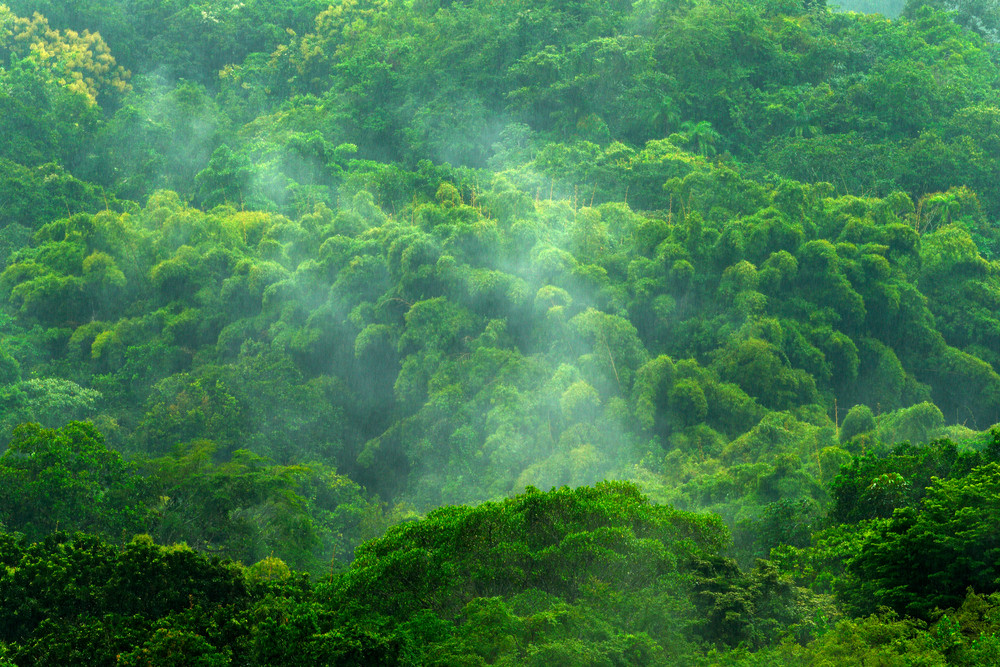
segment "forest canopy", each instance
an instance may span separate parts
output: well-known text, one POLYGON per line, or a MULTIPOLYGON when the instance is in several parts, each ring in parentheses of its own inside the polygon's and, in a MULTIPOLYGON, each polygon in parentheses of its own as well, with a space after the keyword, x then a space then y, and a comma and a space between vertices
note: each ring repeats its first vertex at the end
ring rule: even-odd
POLYGON ((810 665, 840 660, 886 664, 988 664, 999 660, 997 542, 990 525, 1000 494, 1000 19, 993 2, 822 3, 785 0, 426 1, 10 0, 0 6, 0 569, 0 664, 161 664, 179 654, 197 664, 810 665))

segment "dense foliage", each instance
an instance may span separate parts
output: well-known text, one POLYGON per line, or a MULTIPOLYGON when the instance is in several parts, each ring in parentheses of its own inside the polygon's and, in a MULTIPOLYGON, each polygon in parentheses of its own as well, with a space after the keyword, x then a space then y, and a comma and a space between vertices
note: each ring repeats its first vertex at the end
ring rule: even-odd
POLYGON ((921 1, 850 6, 880 16, 785 0, 428 1, 11 0, 0 6, 0 513, 0 660, 16 664, 167 664, 178 655, 196 664, 832 664, 985 664, 999 660, 996 514, 1000 483, 1000 329, 1000 14, 991 3, 921 1))

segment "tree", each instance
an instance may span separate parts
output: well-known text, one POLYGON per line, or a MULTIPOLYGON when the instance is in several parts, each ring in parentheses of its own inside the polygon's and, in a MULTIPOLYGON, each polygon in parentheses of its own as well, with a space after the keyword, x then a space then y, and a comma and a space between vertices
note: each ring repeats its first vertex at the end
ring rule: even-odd
POLYGON ((0 427, 7 433, 19 424, 31 422, 38 422, 47 427, 54 428, 73 420, 95 418, 97 402, 102 398, 101 392, 83 387, 74 382, 58 378, 38 378, 16 382, 0 388, 0 427))
POLYGON ((866 541, 861 551, 850 566, 857 579, 847 598, 853 609, 864 613, 884 604, 900 613, 927 619, 934 610, 958 606, 969 588, 983 594, 996 593, 1000 566, 1000 539, 993 528, 993 518, 1000 509, 1000 463, 993 462, 974 469, 966 476, 950 479, 934 480, 918 506, 898 511, 884 527, 866 541))
POLYGON ((90 423, 72 422, 58 429, 45 429, 37 424, 25 424, 17 428, 7 449, 0 458, 0 515, 5 526, 23 533, 32 539, 38 539, 57 529, 90 531, 116 537, 123 533, 143 531, 148 519, 144 481, 120 454, 106 447, 102 436, 90 423))
POLYGON ((573 601, 596 579, 629 588, 655 587, 659 577, 672 577, 692 553, 717 550, 727 538, 719 523, 650 504, 629 484, 607 482, 574 490, 564 488, 544 494, 531 489, 525 494, 497 503, 487 503, 474 509, 455 507, 438 509, 421 522, 397 526, 384 537, 364 545, 342 584, 340 595, 347 599, 364 600, 366 605, 385 613, 406 614, 425 607, 448 616, 458 613, 471 597, 510 596, 533 588, 573 601))
POLYGON ((962 449, 947 439, 936 440, 925 445, 902 443, 895 446, 883 457, 870 450, 852 459, 848 465, 843 466, 830 486, 833 503, 828 514, 831 520, 840 523, 851 523, 874 518, 889 518, 896 508, 915 507, 936 478, 951 479, 962 477, 978 466, 998 460, 998 442, 995 434, 992 440, 982 451, 962 449))
POLYGON ((994 0, 907 0, 903 10, 903 15, 911 19, 928 15, 927 8, 933 8, 951 12, 956 23, 973 31, 994 43, 1000 40, 1000 5, 994 0))
POLYGON ((867 405, 855 405, 849 410, 840 427, 839 436, 839 440, 841 444, 847 443, 855 437, 866 433, 870 433, 874 431, 876 427, 875 415, 867 405))
POLYGON ((196 174, 195 179, 199 200, 206 209, 223 204, 239 204, 241 208, 248 202, 252 204, 258 203, 251 188, 255 174, 251 164, 245 157, 237 154, 225 144, 215 149, 206 168, 196 174))
POLYGON ((36 12, 31 19, 15 16, 6 5, 0 5, 0 45, 12 55, 21 58, 31 58, 50 71, 52 77, 59 83, 87 96, 92 103, 96 102, 99 94, 112 98, 129 90, 128 73, 116 64, 108 46, 99 34, 85 30, 82 34, 72 30, 53 30, 45 17, 36 12))
POLYGON ((693 145, 697 150, 698 154, 708 157, 714 156, 716 152, 715 144, 722 136, 713 128, 711 123, 707 121, 702 121, 695 123, 692 121, 685 121, 681 126, 681 136, 687 142, 693 145))
POLYGON ((0 347, 0 386, 12 384, 18 381, 21 376, 21 371, 20 364, 10 354, 7 349, 0 347))
POLYGON ((593 372, 593 378, 588 378, 605 396, 614 393, 630 394, 636 371, 647 361, 648 355, 633 325, 622 317, 601 312, 592 307, 570 319, 569 325, 590 348, 590 352, 581 357, 581 365, 593 372))
POLYGON ((723 380, 735 383, 750 395, 756 398, 764 405, 774 409, 785 409, 793 405, 813 402, 816 390, 815 379, 802 370, 789 368, 773 344, 757 338, 733 339, 726 347, 719 350, 713 363, 723 380))

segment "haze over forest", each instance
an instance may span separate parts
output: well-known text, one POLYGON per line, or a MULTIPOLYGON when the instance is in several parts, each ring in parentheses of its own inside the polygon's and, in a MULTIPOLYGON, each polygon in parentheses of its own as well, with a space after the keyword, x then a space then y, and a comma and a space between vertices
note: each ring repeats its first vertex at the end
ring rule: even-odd
POLYGON ((990 0, 687 0, 5 0, 0 16, 0 665, 1000 665, 1000 279, 1000 5, 990 0))

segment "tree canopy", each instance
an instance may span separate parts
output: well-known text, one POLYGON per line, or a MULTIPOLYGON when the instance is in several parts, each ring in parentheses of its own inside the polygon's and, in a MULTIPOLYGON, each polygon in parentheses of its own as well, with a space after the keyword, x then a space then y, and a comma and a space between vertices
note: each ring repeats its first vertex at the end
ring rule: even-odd
POLYGON ((193 664, 831 664, 987 664, 997 661, 997 576, 990 518, 995 509, 1000 415, 1000 70, 996 8, 987 2, 778 2, 774 0, 368 1, 9 0, 0 7, 0 452, 1 664, 169 664, 179 655, 193 664))

